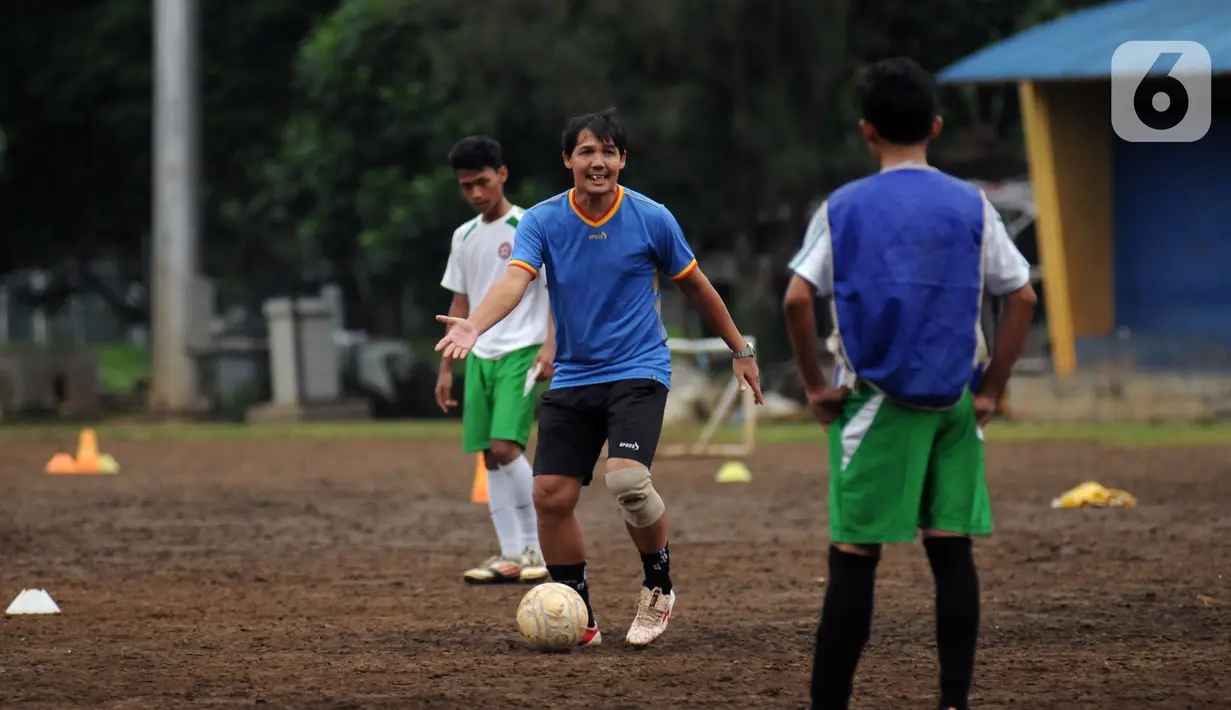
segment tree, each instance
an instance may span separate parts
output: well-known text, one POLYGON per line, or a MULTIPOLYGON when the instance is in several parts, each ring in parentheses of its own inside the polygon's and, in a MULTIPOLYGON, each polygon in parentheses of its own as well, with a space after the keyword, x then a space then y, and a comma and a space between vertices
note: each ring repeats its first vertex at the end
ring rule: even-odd
MULTIPOLYGON (((343 285, 351 325, 389 334, 436 327, 429 315, 448 301, 438 282, 453 227, 470 216, 445 162, 448 148, 466 133, 489 132, 505 145, 513 198, 526 207, 570 185, 560 157, 559 133, 567 116, 615 104, 626 118, 632 134, 625 183, 668 204, 701 254, 728 250, 745 269, 732 305, 772 336, 776 329, 778 280, 818 196, 873 167, 854 129, 853 84, 860 66, 884 56, 909 53, 933 71, 1027 25, 1094 0, 888 0, 872 3, 849 0, 628 0, 618 3, 536 0, 502 3, 466 3, 455 0, 268 0, 258 3, 202 3, 206 269, 218 279, 225 299, 251 303, 327 277, 343 285)), ((8 69, 0 117, 7 143, 0 175, 0 208, 7 218, 0 273, 22 265, 62 268, 62 291, 103 288, 87 267, 97 257, 116 259, 130 280, 145 281, 144 251, 150 216, 150 1, 115 0, 70 7, 47 3, 16 3, 0 28, 0 59, 8 69)), ((972 125, 1020 153, 1012 87, 943 91, 947 130, 937 147, 938 158, 960 145, 972 125)), ((128 313, 144 319, 144 304, 128 313)))
MULTIPOLYGON (((152 18, 150 0, 112 0, 106 3, 14 3, 0 27, 0 63, 6 67, 0 122, 5 128, 4 172, 0 174, 0 211, 5 217, 5 238, 0 245, 0 275, 18 268, 42 268, 53 272, 53 287, 42 298, 61 301, 79 291, 99 293, 110 301, 118 313, 137 323, 148 319, 147 304, 130 302, 91 269, 101 259, 118 265, 123 282, 145 283, 151 214, 152 18)), ((265 242, 228 217, 235 203, 252 192, 250 166, 277 146, 279 131, 289 111, 291 60, 315 13, 333 7, 333 0, 264 0, 259 3, 202 3, 205 262, 226 275, 246 277, 236 265, 268 263, 261 259, 235 260, 246 240, 265 242)))

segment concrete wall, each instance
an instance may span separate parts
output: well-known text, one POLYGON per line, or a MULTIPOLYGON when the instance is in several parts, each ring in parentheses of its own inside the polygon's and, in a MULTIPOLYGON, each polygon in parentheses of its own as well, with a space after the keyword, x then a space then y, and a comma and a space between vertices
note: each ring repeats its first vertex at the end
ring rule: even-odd
POLYGON ((1231 376, 1216 374, 1158 374, 1081 372, 1070 376, 1014 377, 1009 386, 1011 413, 1015 419, 1039 421, 1083 422, 1203 422, 1231 418, 1231 376))

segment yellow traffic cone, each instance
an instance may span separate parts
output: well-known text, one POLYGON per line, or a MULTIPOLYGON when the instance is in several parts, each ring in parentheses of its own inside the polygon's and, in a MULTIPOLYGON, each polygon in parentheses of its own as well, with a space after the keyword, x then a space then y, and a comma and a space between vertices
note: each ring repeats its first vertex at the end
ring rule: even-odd
POLYGON ((120 469, 117 460, 110 454, 103 453, 99 455, 98 462, 98 472, 104 474, 118 474, 120 469))
POLYGON ((715 477, 715 482, 720 483, 747 483, 752 481, 752 475, 750 469, 742 462, 736 461, 729 461, 721 466, 715 477))
POLYGON ((485 463, 483 454, 479 453, 477 456, 471 499, 472 503, 488 503, 487 476, 487 468, 485 463))

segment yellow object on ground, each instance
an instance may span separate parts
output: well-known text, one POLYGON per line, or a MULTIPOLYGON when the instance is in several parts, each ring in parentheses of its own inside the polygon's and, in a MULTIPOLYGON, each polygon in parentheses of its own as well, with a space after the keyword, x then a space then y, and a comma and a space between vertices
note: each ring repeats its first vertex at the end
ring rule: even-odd
POLYGON ((746 483, 752 481, 752 475, 750 470, 744 463, 737 461, 731 461, 724 464, 720 468, 715 477, 715 481, 719 483, 746 483))
POLYGON ((1116 489, 1110 489, 1097 482, 1087 481, 1052 500, 1051 507, 1069 509, 1087 507, 1134 507, 1138 504, 1136 498, 1127 491, 1116 489))

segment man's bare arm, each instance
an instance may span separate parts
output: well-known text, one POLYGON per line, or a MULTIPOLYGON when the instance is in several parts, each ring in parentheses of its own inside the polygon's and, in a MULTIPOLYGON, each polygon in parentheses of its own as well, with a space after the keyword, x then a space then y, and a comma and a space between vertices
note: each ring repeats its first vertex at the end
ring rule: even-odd
POLYGON ((505 318, 522 300, 526 289, 534 278, 527 270, 515 265, 510 265, 503 276, 493 285, 484 298, 466 319, 477 328, 480 335, 505 318))
POLYGON ((806 390, 810 392, 818 392, 827 386, 820 362, 814 304, 817 290, 806 280, 793 274, 788 286, 783 303, 788 334, 794 356, 806 390))
MULTIPOLYGON (((449 317, 467 318, 470 312, 470 306, 468 296, 464 294, 455 293, 452 299, 448 313, 449 317)), ((451 371, 453 359, 447 356, 442 356, 440 367, 441 372, 451 371)))
POLYGON ((1019 357, 1030 328, 1037 302, 1037 296, 1032 286, 1029 284, 1005 297, 1005 309, 1003 319, 997 331, 990 364, 981 382, 981 395, 985 395, 998 399, 1004 393, 1014 365, 1019 357))
POLYGON ((702 317, 720 336, 731 350, 736 351, 744 349, 747 344, 734 322, 726 305, 711 283, 698 266, 677 282, 680 288, 687 297, 693 307, 702 317))

